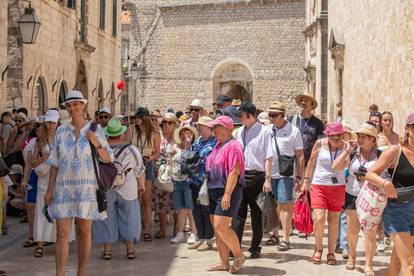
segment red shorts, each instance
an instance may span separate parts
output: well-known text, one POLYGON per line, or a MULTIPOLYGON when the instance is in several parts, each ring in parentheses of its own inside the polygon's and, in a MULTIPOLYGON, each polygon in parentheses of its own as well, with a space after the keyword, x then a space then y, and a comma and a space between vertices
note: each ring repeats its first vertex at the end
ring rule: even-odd
POLYGON ((322 185, 312 184, 311 189, 311 209, 327 209, 328 211, 341 212, 343 206, 345 198, 345 185, 335 186, 328 186, 322 185))

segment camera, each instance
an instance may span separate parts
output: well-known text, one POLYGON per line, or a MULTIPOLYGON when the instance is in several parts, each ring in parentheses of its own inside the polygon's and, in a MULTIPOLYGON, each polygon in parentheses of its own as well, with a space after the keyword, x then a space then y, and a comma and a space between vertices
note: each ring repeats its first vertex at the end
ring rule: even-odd
POLYGON ((358 169, 358 171, 355 171, 354 174, 356 177, 365 177, 365 176, 367 173, 367 168, 363 167, 365 166, 360 166, 358 169))
POLYGON ((332 175, 331 178, 332 183, 334 184, 338 184, 339 181, 338 180, 336 176, 334 175, 332 175))

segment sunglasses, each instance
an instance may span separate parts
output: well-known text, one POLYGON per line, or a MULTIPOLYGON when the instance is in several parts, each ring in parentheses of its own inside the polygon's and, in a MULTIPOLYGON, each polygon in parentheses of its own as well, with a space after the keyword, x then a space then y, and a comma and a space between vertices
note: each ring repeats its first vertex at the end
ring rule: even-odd
POLYGON ((36 124, 35 127, 38 128, 42 127, 42 124, 36 124))
POLYGON ((335 135, 330 135, 329 134, 328 139, 333 140, 341 140, 343 138, 343 134, 339 134, 335 135))
POLYGON ((407 124, 407 127, 410 128, 414 128, 414 123, 412 124, 407 124))
POLYGON ((109 119, 109 115, 99 115, 99 118, 102 119, 109 119))
POLYGON ((25 121, 17 119, 16 122, 17 123, 23 123, 25 121))
POLYGON ((158 118, 151 118, 150 120, 153 122, 157 122, 158 118))
POLYGON ((162 124, 175 125, 175 122, 173 121, 163 121, 162 124))
POLYGON ((370 112, 370 116, 380 117, 382 115, 380 114, 382 113, 378 112, 374 111, 376 112, 370 112))
POLYGON ((200 109, 190 109, 191 112, 200 112, 200 109))
POLYGON ((269 114, 269 117, 274 119, 279 117, 280 116, 284 114, 282 113, 271 113, 273 114, 269 114))

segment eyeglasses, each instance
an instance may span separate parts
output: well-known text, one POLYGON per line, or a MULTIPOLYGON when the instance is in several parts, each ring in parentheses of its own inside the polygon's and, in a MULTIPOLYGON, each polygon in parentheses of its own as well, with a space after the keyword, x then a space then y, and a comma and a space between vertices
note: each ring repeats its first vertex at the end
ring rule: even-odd
POLYGON ((109 115, 99 115, 99 118, 102 119, 109 119, 109 115))
POLYGON ((328 139, 333 140, 341 140, 343 138, 343 134, 339 134, 335 135, 330 135, 329 134, 328 139))
POLYGON ((175 125, 175 122, 173 121, 163 121, 162 124, 175 125))
POLYGON ((282 113, 273 113, 269 114, 269 117, 274 119, 279 117, 280 116, 284 114, 282 113))
POLYGON ((200 109, 193 108, 189 110, 192 112, 200 112, 200 109))

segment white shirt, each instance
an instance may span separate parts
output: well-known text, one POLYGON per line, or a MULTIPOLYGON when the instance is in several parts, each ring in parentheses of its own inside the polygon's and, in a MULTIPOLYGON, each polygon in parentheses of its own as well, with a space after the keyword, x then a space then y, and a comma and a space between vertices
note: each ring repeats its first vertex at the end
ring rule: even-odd
MULTIPOLYGON (((128 200, 134 200, 138 198, 138 184, 137 179, 140 175, 145 169, 143 164, 141 155, 138 150, 134 145, 129 145, 121 154, 117 159, 117 161, 120 161, 123 165, 125 169, 134 168, 128 172, 125 178, 125 184, 114 190, 121 195, 123 199, 128 200)), ((116 155, 118 152, 119 148, 117 148, 114 153, 116 155)))
POLYGON ((245 165, 245 171, 254 170, 262 172, 265 172, 265 160, 273 156, 271 145, 271 137, 267 128, 258 122, 257 122, 247 130, 245 126, 243 126, 237 131, 236 138, 241 144, 244 149, 245 165))
MULTIPOLYGON (((277 142, 279 149, 281 155, 295 156, 297 150, 303 150, 303 143, 302 136, 300 131, 297 127, 292 125, 290 122, 286 121, 286 124, 280 129, 276 129, 276 134, 277 142)), ((271 139, 271 145, 274 158, 272 164, 272 178, 277 179, 282 177, 279 172, 279 165, 278 156, 275 144, 275 139, 273 131, 274 126, 270 124, 267 128, 270 133, 271 139)))
POLYGON ((346 192, 349 194, 357 197, 358 196, 364 181, 358 181, 357 177, 355 176, 355 172, 357 172, 360 166, 363 166, 369 170, 375 163, 378 159, 376 158, 367 162, 359 159, 358 153, 357 153, 350 162, 349 169, 349 176, 348 181, 346 185, 346 192))

